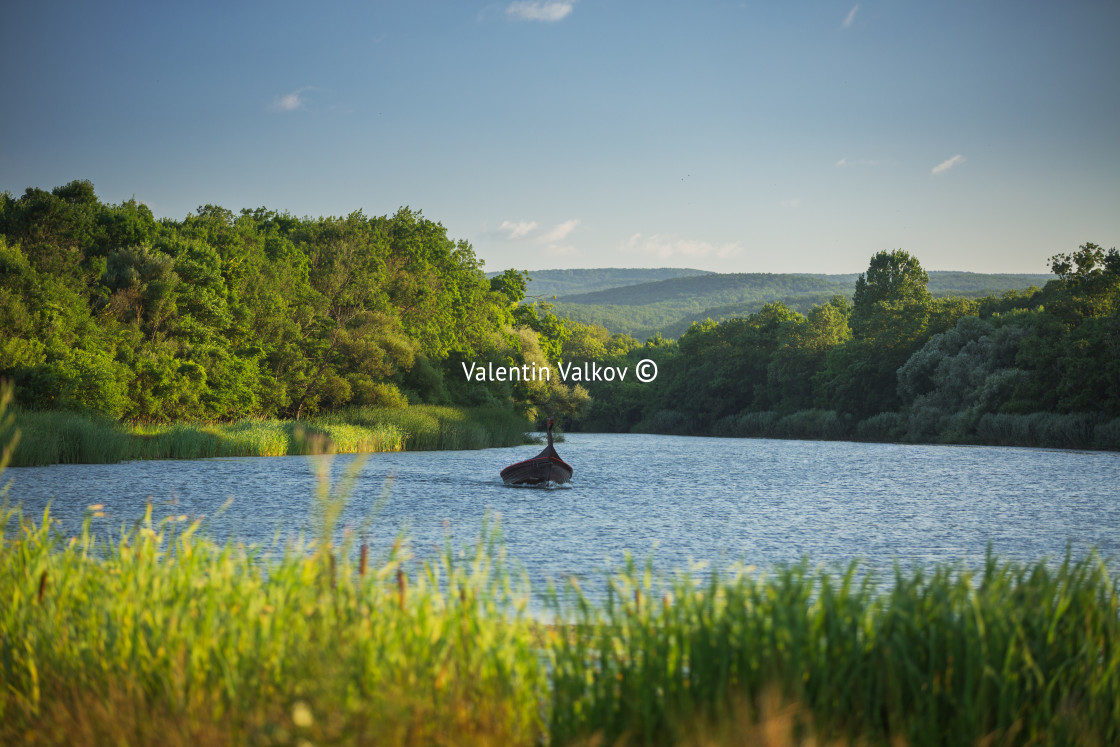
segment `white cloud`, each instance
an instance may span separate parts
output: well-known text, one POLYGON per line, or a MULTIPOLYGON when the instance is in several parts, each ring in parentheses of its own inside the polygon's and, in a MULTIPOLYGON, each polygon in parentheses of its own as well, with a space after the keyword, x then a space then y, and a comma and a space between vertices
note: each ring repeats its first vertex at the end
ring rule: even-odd
POLYGON ((856 4, 849 12, 845 18, 842 23, 842 28, 849 28, 852 24, 857 13, 861 5, 856 4))
POLYGON ((837 161, 834 165, 837 167, 862 166, 879 165, 880 161, 872 159, 849 159, 845 157, 837 161))
POLYGON ((800 205, 800 198, 794 198, 792 199, 784 200, 779 202, 779 205, 784 208, 798 208, 800 205))
POLYGON ((958 154, 944 161, 933 168, 931 173, 935 175, 943 173, 956 166, 965 162, 966 158, 962 155, 958 154))
POLYGON ((506 233, 506 237, 511 240, 525 237, 539 226, 535 221, 522 221, 515 223, 508 221, 503 221, 499 226, 498 230, 506 233))
POLYGON ((622 251, 665 259, 676 256, 695 258, 715 257, 720 258, 729 258, 742 252, 742 247, 737 242, 717 245, 697 240, 681 239, 659 235, 644 236, 636 232, 621 247, 622 251))
POLYGON ((303 107, 305 102, 302 94, 307 91, 312 90, 312 87, 308 86, 296 90, 287 94, 276 97, 270 107, 272 110, 286 112, 295 110, 303 107))
POLYGON ((510 19, 524 21, 557 22, 568 16, 573 11, 573 3, 565 0, 556 0, 544 2, 537 0, 520 0, 510 4, 506 9, 506 14, 510 19))
POLYGON ((528 238, 537 243, 543 244, 554 245, 569 236, 581 222, 577 219, 569 219, 554 226, 547 230, 540 229, 540 225, 537 221, 527 220, 515 222, 505 220, 498 226, 497 233, 502 234, 508 240, 515 240, 528 238))
POLYGON ((554 227, 548 232, 539 238, 540 241, 547 243, 557 242, 563 239, 573 231, 579 223, 579 219, 570 219, 559 224, 554 227))

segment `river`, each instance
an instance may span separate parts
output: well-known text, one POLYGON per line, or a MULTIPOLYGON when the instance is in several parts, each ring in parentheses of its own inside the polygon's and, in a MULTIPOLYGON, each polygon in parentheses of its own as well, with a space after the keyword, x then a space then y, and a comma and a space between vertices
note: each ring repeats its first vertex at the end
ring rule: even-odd
MULTIPOLYGON (((383 553, 403 529, 417 557, 429 557, 449 538, 457 548, 477 537, 487 511, 499 516, 509 556, 524 566, 536 590, 549 578, 597 577, 597 570, 620 563, 628 550, 641 560, 652 555, 659 570, 685 569, 696 560, 722 567, 738 562, 764 567, 808 557, 815 564, 845 564, 858 557, 888 575, 893 564, 924 566, 943 561, 979 565, 989 545, 1000 557, 1026 561, 1061 557, 1069 546, 1076 557, 1095 548, 1108 557, 1120 552, 1120 454, 1036 449, 572 433, 556 448, 576 470, 570 488, 506 488, 497 475, 502 466, 536 454, 534 446, 475 451, 372 454, 365 460, 341 523, 383 553)), ((49 503, 64 532, 74 532, 89 504, 104 503, 107 515, 97 526, 111 530, 138 520, 150 496, 157 515, 209 516, 206 531, 219 539, 268 544, 311 532, 316 458, 284 457, 139 462, 9 469, 10 498, 38 516, 49 503)), ((354 456, 338 456, 329 466, 336 479, 353 463, 354 456)))

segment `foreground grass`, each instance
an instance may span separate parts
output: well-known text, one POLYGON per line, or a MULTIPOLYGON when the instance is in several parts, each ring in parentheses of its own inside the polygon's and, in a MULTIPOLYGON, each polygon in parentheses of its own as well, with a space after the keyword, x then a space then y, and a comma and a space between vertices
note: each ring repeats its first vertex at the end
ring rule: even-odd
POLYGON ((349 453, 414 450, 472 449, 523 444, 530 424, 512 411, 496 408, 459 408, 432 406, 413 406, 402 409, 376 408, 355 408, 305 421, 255 420, 224 424, 131 425, 65 411, 17 412, 15 426, 22 435, 12 455, 11 466, 30 466, 63 463, 111 463, 139 459, 166 459, 247 456, 276 456, 328 452, 349 453))
POLYGON ((597 606, 575 593, 573 621, 584 635, 557 636, 553 644, 551 735, 561 745, 590 734, 648 744, 689 743, 700 724, 737 745, 743 724, 756 724, 774 703, 792 704, 793 734, 808 729, 821 739, 878 744, 949 745, 986 744, 1120 744, 1120 592, 1101 559, 1065 560, 1060 566, 1004 564, 991 556, 978 572, 947 566, 908 573, 897 570, 890 591, 880 592, 873 577, 859 574, 857 564, 838 574, 797 564, 766 575, 744 570, 698 583, 690 573, 659 589, 648 570, 630 566, 611 580, 607 601, 597 606))
POLYGON ((98 539, 91 527, 100 507, 92 506, 81 533, 69 538, 54 531, 49 513, 36 522, 8 510, 0 550, 0 683, 0 744, 296 744, 737 744, 778 731, 778 744, 859 740, 871 744, 1120 744, 1120 594, 1099 558, 1022 566, 991 559, 976 574, 950 567, 896 575, 890 592, 877 592, 871 578, 794 566, 763 574, 746 570, 696 581, 694 572, 660 585, 649 569, 631 565, 611 577, 607 599, 594 604, 577 591, 550 597, 562 624, 542 626, 527 618, 528 585, 508 572, 497 536, 485 527, 477 547, 417 566, 399 544, 370 563, 364 549, 313 542, 272 550, 216 544, 198 535, 198 525, 150 517, 111 540, 98 539))
POLYGON ((315 542, 292 545, 278 554, 212 543, 196 535, 198 524, 152 520, 150 509, 140 526, 111 541, 97 540, 90 526, 100 506, 93 506, 80 534, 66 539, 52 531, 49 514, 39 524, 9 513, 0 551, 0 593, 8 603, 0 612, 0 744, 290 744, 301 743, 440 744, 532 744, 543 731, 539 701, 546 677, 524 611, 527 595, 502 569, 500 551, 484 541, 470 557, 446 552, 441 561, 414 568, 399 545, 371 564, 365 555, 315 542))

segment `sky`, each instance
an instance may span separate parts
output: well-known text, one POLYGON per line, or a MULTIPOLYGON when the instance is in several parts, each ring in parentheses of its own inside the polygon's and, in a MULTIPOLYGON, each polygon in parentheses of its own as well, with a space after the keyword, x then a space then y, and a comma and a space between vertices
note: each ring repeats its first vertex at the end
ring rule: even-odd
POLYGON ((875 252, 902 248, 929 270, 1047 273, 1051 256, 1090 241, 1108 248, 1120 243, 1120 3, 1003 1, 681 2, 590 0, 291 2, 48 2, 8 3, 0 29, 0 190, 14 194, 89 178, 103 201, 115 203, 135 197, 159 216, 180 219, 206 203, 238 210, 262 206, 300 216, 385 215, 407 205, 471 243, 488 270, 599 267, 688 267, 723 272, 861 273, 875 252))

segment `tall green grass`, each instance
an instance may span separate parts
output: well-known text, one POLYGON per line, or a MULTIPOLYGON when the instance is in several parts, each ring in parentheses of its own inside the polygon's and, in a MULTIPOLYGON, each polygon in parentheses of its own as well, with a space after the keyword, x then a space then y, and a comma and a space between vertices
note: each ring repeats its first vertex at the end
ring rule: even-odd
POLYGON ((949 566, 897 575, 885 593, 853 567, 837 574, 798 565, 763 574, 745 569, 728 575, 683 574, 665 586, 634 563, 613 577, 604 602, 553 596, 558 623, 544 627, 527 618, 528 588, 522 577, 509 573, 496 535, 484 527, 482 541, 468 553, 446 550, 438 561, 416 565, 401 543, 382 550, 373 562, 355 545, 331 546, 322 539, 277 550, 218 545, 198 535, 198 524, 145 517, 138 527, 106 541, 92 529, 101 506, 94 505, 80 533, 70 539, 55 533, 49 513, 38 523, 8 510, 0 549, 0 672, 0 744, 201 743, 552 744, 741 744, 744 734, 771 733, 776 712, 784 739, 768 744, 842 743, 934 745, 1003 744, 1117 744, 1120 739, 1120 624, 1117 586, 1099 559, 1022 566, 990 559, 977 573, 949 566))
POLYGON ((526 442, 526 432, 532 426, 525 418, 508 409, 493 407, 460 408, 429 405, 419 405, 400 409, 371 407, 349 408, 317 418, 315 422, 325 427, 337 424, 348 424, 375 430, 382 429, 402 435, 403 448, 410 451, 476 449, 517 445, 526 442))
POLYGON ((543 733, 541 698, 547 688, 534 633, 525 612, 529 595, 524 583, 508 573, 489 527, 472 553, 459 555, 448 548, 439 560, 416 566, 400 542, 370 560, 365 547, 328 544, 340 500, 324 493, 320 538, 277 550, 218 545, 198 535, 199 525, 182 517, 153 522, 151 507, 138 527, 107 540, 92 529, 102 506, 92 505, 80 532, 69 539, 54 531, 49 512, 38 523, 6 508, 0 519, 0 679, 0 744, 535 744, 543 733))
POLYGON ((247 456, 275 456, 327 452, 348 453, 412 450, 471 449, 524 444, 529 423, 512 411, 495 408, 463 408, 416 406, 402 409, 362 408, 318 417, 307 421, 250 420, 226 424, 134 425, 65 411, 18 412, 15 423, 22 435, 12 455, 12 466, 28 466, 61 463, 110 463, 138 459, 166 459, 247 456))
POLYGON ((764 574, 747 568, 698 581, 694 572, 659 588, 649 569, 630 564, 611 580, 605 603, 594 606, 578 593, 567 605, 552 596, 556 612, 570 621, 572 634, 553 638, 551 735, 560 745, 597 735, 607 743, 686 744, 699 724, 730 724, 745 710, 749 721, 757 720, 771 697, 797 705, 797 718, 820 738, 876 744, 947 745, 992 744, 1120 744, 1120 591, 1101 558, 1066 559, 1059 565, 1005 563, 990 556, 980 571, 948 566, 908 573, 897 569, 889 592, 878 591, 874 579, 853 565, 843 572, 814 571, 805 563, 764 574))

